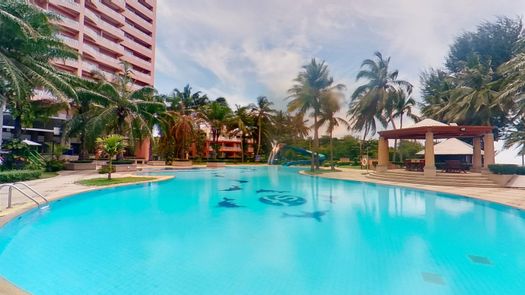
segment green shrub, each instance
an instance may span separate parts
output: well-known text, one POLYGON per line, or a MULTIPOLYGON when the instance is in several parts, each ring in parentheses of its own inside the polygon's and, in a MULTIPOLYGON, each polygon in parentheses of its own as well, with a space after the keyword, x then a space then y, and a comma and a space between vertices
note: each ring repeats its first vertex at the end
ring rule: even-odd
POLYGON ((7 171, 4 171, 0 172, 0 183, 7 183, 11 182, 24 181, 28 180, 37 179, 41 176, 42 172, 39 170, 11 170, 7 171))
MULTIPOLYGON (((130 160, 124 159, 126 160, 116 160, 112 161, 112 164, 116 165, 123 164, 134 164, 135 162, 134 160, 130 160)), ((108 163, 109 165, 109 162, 108 163)))
POLYGON ((60 171, 64 169, 64 162, 59 160, 48 160, 50 161, 46 161, 45 171, 50 172, 55 172, 60 171))
POLYGON ((490 171, 491 172, 495 174, 510 175, 515 175, 513 174, 520 175, 525 175, 525 167, 520 166, 512 164, 493 164, 488 166, 488 167, 490 171))
MULTIPOLYGON (((105 165, 106 166, 102 166, 98 171, 99 174, 105 174, 109 173, 109 166, 105 165)), ((115 166, 112 166, 112 173, 116 172, 116 170, 115 166)))

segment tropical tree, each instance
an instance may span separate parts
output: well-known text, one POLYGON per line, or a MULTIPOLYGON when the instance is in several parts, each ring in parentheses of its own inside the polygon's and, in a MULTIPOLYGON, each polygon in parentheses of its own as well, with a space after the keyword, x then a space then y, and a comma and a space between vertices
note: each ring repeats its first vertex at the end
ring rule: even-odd
POLYGON ((444 122, 446 114, 440 111, 452 101, 451 92, 456 86, 456 83, 453 77, 448 73, 443 70, 437 69, 431 69, 422 73, 420 77, 420 83, 422 86, 422 102, 419 106, 424 117, 433 119, 444 122))
POLYGON ((221 135, 232 113, 232 112, 225 100, 217 99, 204 107, 203 112, 207 121, 210 126, 211 131, 212 135, 212 139, 213 159, 216 159, 219 151, 220 146, 218 143, 219 136, 221 135))
POLYGON ((131 70, 128 65, 123 63, 123 74, 116 75, 112 82, 101 80, 91 89, 81 88, 77 89, 77 93, 82 96, 101 106, 104 109, 89 120, 88 125, 92 132, 100 134, 105 132, 109 132, 121 135, 127 138, 130 142, 135 142, 147 138, 151 138, 153 126, 159 122, 159 115, 165 111, 165 104, 156 98, 154 89, 149 87, 134 89, 131 85, 132 81, 131 74, 131 70))
MULTIPOLYGON (((375 60, 369 59, 364 60, 361 65, 361 69, 356 76, 356 81, 363 79, 368 80, 365 84, 358 86, 353 93, 348 114, 353 129, 363 133, 363 143, 368 133, 375 133, 377 129, 376 121, 380 121, 386 128, 387 121, 384 117, 385 109, 390 104, 391 94, 400 89, 404 89, 409 95, 412 91, 413 85, 406 81, 398 79, 399 72, 397 70, 391 71, 389 67, 390 61, 390 57, 386 58, 379 52, 375 52, 375 60)), ((395 126, 394 121, 391 123, 395 126)))
POLYGON ((272 120, 272 116, 275 111, 270 107, 274 104, 268 100, 266 96, 261 96, 257 98, 257 102, 255 105, 251 105, 251 113, 255 120, 257 124, 257 147, 255 157, 257 159, 261 158, 260 157, 262 142, 262 135, 267 130, 263 130, 263 126, 267 126, 271 124, 272 120))
POLYGON ((255 126, 249 112, 249 107, 244 106, 236 105, 236 109, 230 119, 229 126, 228 126, 230 131, 229 134, 231 136, 239 136, 241 140, 241 162, 245 162, 245 153, 247 140, 252 134, 255 126))
POLYGON ((518 153, 522 158, 522 165, 525 166, 525 117, 520 122, 513 126, 510 131, 505 137, 504 148, 509 149, 513 147, 518 148, 518 153))
POLYGON ((188 84, 181 90, 175 88, 171 94, 166 100, 170 105, 170 109, 174 110, 178 110, 183 107, 186 110, 196 110, 204 106, 210 102, 206 94, 204 94, 200 91, 192 93, 192 87, 188 84))
POLYGON ((125 149, 127 145, 125 141, 125 138, 121 135, 116 134, 112 134, 105 137, 101 137, 97 138, 96 142, 99 148, 103 153, 107 155, 109 159, 108 162, 108 180, 111 180, 111 178, 113 167, 112 165, 113 157, 122 153, 125 149))
POLYGON ((348 128, 349 126, 348 122, 344 119, 337 116, 337 112, 339 112, 341 108, 341 97, 333 92, 331 92, 324 94, 327 96, 322 99, 321 110, 318 123, 319 127, 326 125, 326 130, 329 137, 330 156, 331 170, 334 171, 335 169, 334 157, 333 146, 333 131, 338 127, 342 125, 348 128))
POLYGON ((328 67, 324 61, 319 62, 313 58, 310 63, 303 66, 297 77, 294 80, 295 84, 288 90, 289 94, 288 98, 291 99, 288 104, 288 111, 292 112, 296 112, 304 114, 310 112, 314 120, 313 125, 314 130, 313 141, 313 147, 311 169, 312 171, 319 168, 319 163, 317 154, 319 146, 319 127, 318 120, 321 110, 321 99, 327 95, 324 93, 345 89, 343 84, 334 84, 334 80, 330 75, 328 67))
POLYGON ((69 98, 75 98, 76 94, 60 73, 49 62, 53 60, 77 57, 76 53, 60 41, 56 36, 57 29, 50 20, 58 20, 57 16, 37 8, 26 1, 7 0, 0 2, 0 49, 0 109, 0 146, 2 137, 3 111, 7 107, 13 108, 15 115, 15 127, 21 126, 24 106, 28 104, 36 89, 46 90, 57 100, 65 101, 69 98))
MULTIPOLYGON (((413 108, 416 104, 415 100, 409 96, 404 89, 397 89, 396 91, 392 92, 386 107, 385 111, 385 115, 387 119, 392 125, 395 130, 396 128, 395 120, 399 120, 399 129, 403 128, 404 119, 405 115, 414 121, 419 121, 419 117, 413 113, 413 108)), ((395 139, 394 144, 394 150, 393 161, 396 161, 397 147, 397 139, 395 139)))

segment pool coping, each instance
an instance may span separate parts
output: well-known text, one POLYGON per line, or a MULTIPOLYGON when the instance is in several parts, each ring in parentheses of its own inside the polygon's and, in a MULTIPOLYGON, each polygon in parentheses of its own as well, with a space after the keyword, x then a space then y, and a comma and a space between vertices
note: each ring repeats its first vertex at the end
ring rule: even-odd
POLYGON ((300 175, 329 179, 367 183, 389 186, 408 188, 427 191, 450 194, 461 197, 469 198, 500 205, 523 211, 525 211, 525 190, 514 188, 485 188, 467 187, 445 186, 422 184, 417 184, 398 182, 385 181, 368 178, 365 176, 366 174, 359 170, 355 171, 344 169, 346 170, 340 171, 328 172, 315 175, 309 174, 305 169, 298 172, 300 175), (497 197, 493 194, 502 195, 511 192, 521 192, 522 196, 521 197, 497 197))

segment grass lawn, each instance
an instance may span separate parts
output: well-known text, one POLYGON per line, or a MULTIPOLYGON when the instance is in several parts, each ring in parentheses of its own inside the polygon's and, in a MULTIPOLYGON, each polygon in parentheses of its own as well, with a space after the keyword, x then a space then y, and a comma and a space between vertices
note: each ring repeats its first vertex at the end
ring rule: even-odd
POLYGON ((119 184, 128 183, 132 183, 146 181, 154 180, 157 178, 151 177, 127 177, 113 178, 109 181, 106 176, 103 178, 98 178, 82 180, 77 182, 79 184, 89 186, 103 186, 119 184))

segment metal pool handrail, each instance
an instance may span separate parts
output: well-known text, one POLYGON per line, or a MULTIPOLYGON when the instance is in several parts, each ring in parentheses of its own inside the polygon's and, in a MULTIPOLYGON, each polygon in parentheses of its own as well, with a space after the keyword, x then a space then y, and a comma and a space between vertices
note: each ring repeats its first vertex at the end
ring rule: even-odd
POLYGON ((43 199, 46 205, 49 203, 47 199, 31 187, 23 182, 18 182, 20 183, 4 184, 0 185, 0 189, 1 191, 4 187, 8 187, 8 203, 6 208, 11 208, 12 206, 12 192, 13 188, 17 190, 19 192, 24 196, 32 201, 40 208, 42 204, 18 187, 17 184, 20 185, 20 184, 27 188, 43 199))

